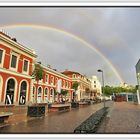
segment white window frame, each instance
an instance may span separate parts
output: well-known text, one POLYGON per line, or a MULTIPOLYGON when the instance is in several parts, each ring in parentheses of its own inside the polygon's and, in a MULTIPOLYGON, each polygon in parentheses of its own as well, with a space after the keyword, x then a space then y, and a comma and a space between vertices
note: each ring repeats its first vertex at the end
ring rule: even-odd
POLYGON ((28 74, 29 72, 29 62, 30 64, 29 60, 24 58, 23 60, 23 64, 22 71, 24 74, 28 74), (28 61, 28 66, 27 71, 24 71, 24 62, 25 60, 28 61))
POLYGON ((1 50, 3 51, 2 58, 2 60, 0 64, 1 67, 3 67, 5 55, 5 50, 1 48, 0 49, 1 50))
POLYGON ((58 80, 59 80, 57 76, 55 79, 55 85, 57 85, 58 80))
POLYGON ((54 76, 51 76, 51 85, 54 85, 54 76), (53 78, 53 80, 52 79, 53 78), (53 81, 53 82, 52 82, 53 81))
POLYGON ((64 79, 63 81, 63 87, 65 88, 66 87, 66 83, 64 79))
POLYGON ((37 89, 37 93, 37 97, 41 97, 40 96, 42 97, 43 89, 40 85, 37 89), (41 96, 39 93, 38 95, 39 91, 38 93, 40 87, 41 89, 41 96))
POLYGON ((15 52, 11 52, 10 61, 10 69, 16 71, 17 71, 19 62, 19 54, 18 54, 15 52), (11 67, 12 58, 12 54, 13 55, 17 56, 16 68, 11 67))
POLYGON ((54 95, 54 89, 52 88, 50 88, 50 97, 53 97, 54 95), (51 90, 53 90, 52 96, 51 94, 51 90))
POLYGON ((40 82, 38 83, 43 83, 43 79, 42 79, 38 81, 40 82))
POLYGON ((66 88, 68 88, 68 81, 66 81, 65 84, 66 88))
POLYGON ((44 90, 44 97, 48 97, 48 93, 49 91, 48 87, 45 87, 44 90), (47 88, 47 94, 46 96, 45 92, 47 88))
POLYGON ((72 74, 74 75, 71 77, 76 78, 76 74, 72 74))
POLYGON ((49 74, 46 74, 45 75, 45 81, 48 85, 49 81, 49 74), (47 75, 48 78, 46 80, 46 75, 47 75))
POLYGON ((68 88, 72 87, 71 86, 71 83, 69 81, 68 83, 68 88))

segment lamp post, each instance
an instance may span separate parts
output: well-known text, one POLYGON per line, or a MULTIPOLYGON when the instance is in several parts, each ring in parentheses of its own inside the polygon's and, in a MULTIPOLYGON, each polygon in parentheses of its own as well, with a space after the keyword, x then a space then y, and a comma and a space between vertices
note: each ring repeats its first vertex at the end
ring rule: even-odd
POLYGON ((103 70, 99 69, 97 71, 102 73, 102 88, 103 86, 102 91, 103 95, 104 99, 103 98, 104 107, 105 109, 105 100, 104 87, 104 79, 103 70))

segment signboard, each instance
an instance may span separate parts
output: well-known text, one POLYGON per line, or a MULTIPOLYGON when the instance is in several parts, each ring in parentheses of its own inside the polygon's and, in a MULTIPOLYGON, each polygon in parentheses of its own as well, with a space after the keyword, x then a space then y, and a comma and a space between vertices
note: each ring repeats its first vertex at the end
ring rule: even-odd
POLYGON ((24 105, 25 104, 26 96, 23 94, 20 95, 19 103, 20 105, 24 105))
POLYGON ((6 94, 6 97, 5 104, 13 104, 14 97, 13 94, 6 94))
POLYGON ((57 82, 56 87, 56 91, 59 93, 61 93, 61 90, 62 82, 60 78, 57 82))

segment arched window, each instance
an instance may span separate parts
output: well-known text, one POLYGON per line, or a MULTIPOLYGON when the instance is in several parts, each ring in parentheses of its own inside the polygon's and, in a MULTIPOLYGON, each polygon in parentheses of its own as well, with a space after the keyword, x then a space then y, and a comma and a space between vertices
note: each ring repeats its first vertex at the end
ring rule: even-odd
POLYGON ((42 92, 42 88, 40 86, 38 89, 38 93, 37 102, 40 103, 41 103, 42 99, 41 98, 42 92))
POLYGON ((48 88, 45 88, 44 93, 44 101, 48 103, 48 88))
POLYGON ((34 85, 33 88, 33 92, 32 97, 32 101, 35 102, 36 89, 34 85))
POLYGON ((6 95, 5 104, 13 104, 14 103, 14 99, 15 85, 15 80, 11 78, 11 80, 10 78, 7 82, 6 95))
POLYGON ((42 92, 42 88, 40 86, 38 89, 38 96, 41 96, 42 92))
POLYGON ((45 90, 44 95, 47 96, 48 94, 48 88, 45 88, 45 90))
POLYGON ((27 84, 24 80, 21 84, 20 89, 20 94, 19 101, 19 105, 24 105, 26 101, 26 97, 27 89, 27 84))
POLYGON ((54 89, 50 89, 50 96, 52 97, 54 93, 54 89))

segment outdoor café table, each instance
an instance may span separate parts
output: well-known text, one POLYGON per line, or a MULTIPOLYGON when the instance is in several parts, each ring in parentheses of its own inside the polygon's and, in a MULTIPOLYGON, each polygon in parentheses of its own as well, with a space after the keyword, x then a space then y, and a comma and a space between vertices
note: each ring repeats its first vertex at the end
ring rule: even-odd
POLYGON ((70 111, 70 109, 71 105, 69 104, 52 104, 51 109, 50 107, 50 111, 58 111, 59 112, 70 111))

